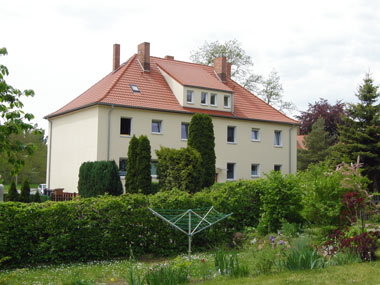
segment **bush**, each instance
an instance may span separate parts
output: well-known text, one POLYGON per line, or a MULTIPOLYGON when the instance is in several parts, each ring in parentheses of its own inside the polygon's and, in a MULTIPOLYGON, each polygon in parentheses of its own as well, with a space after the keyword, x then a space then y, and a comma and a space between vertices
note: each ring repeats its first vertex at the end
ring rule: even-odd
POLYGON ((150 194, 151 192, 152 177, 151 176, 151 150, 150 143, 147 136, 139 136, 139 145, 137 151, 138 154, 137 159, 137 187, 139 191, 141 190, 143 194, 150 194))
POLYGON ((128 156, 126 170, 125 181, 125 185, 126 193, 137 193, 138 191, 137 179, 138 175, 138 169, 137 165, 138 153, 139 141, 134 134, 129 143, 128 152, 128 156))
POLYGON ((167 191, 176 188, 187 192, 194 193, 201 190, 201 180, 202 174, 201 157, 198 151, 192 148, 171 149, 166 147, 162 147, 156 151, 158 159, 157 173, 161 190, 167 191))
POLYGON ((20 197, 20 201, 25 203, 29 203, 30 201, 30 187, 27 179, 25 179, 22 184, 20 197))
POLYGON ((18 201, 19 199, 19 195, 17 191, 16 184, 14 180, 12 180, 10 187, 10 188, 6 197, 7 198, 6 201, 18 201))
POLYGON ((118 168, 114 161, 96 161, 94 162, 84 162, 81 166, 79 172, 78 191, 80 196, 85 197, 92 197, 100 195, 107 193, 111 195, 119 195, 123 193, 122 185, 120 179, 118 168))

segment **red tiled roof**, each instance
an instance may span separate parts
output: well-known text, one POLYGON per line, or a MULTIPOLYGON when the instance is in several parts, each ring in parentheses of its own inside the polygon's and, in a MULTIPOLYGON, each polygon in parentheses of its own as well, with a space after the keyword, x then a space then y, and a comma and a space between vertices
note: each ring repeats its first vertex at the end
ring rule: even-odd
POLYGON ((48 118, 63 114, 95 104, 113 104, 119 106, 152 109, 179 112, 193 113, 198 112, 212 115, 248 119, 280 122, 285 123, 297 124, 299 122, 286 116, 269 105, 242 87, 231 79, 227 79, 227 83, 222 83, 218 78, 214 71, 213 67, 197 64, 165 59, 154 57, 150 57, 151 68, 150 72, 143 72, 135 54, 125 63, 102 79, 78 97, 57 111, 46 116, 48 118), (158 68, 160 68, 169 74, 182 85, 195 86, 233 92, 234 94, 234 114, 227 112, 203 109, 187 108, 180 105, 158 68), (137 85, 141 93, 135 93, 130 89, 130 84, 137 85))
POLYGON ((297 149, 306 149, 306 147, 304 143, 304 137, 305 139, 306 135, 297 135, 297 149))

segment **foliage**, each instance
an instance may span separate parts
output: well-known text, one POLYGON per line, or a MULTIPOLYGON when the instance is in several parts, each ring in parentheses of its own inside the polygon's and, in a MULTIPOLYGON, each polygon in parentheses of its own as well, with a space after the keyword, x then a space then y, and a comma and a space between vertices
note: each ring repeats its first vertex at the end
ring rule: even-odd
POLYGON ((158 265, 149 270, 144 277, 148 285, 172 285, 188 283, 188 271, 182 268, 176 268, 170 265, 161 265, 163 266, 158 265))
POLYGON ((367 176, 372 182, 370 185, 370 190, 379 190, 380 188, 380 128, 380 105, 377 101, 380 96, 378 90, 378 86, 375 86, 372 79, 369 74, 366 74, 363 84, 359 86, 358 91, 356 95, 359 100, 358 104, 350 104, 347 109, 347 115, 343 117, 343 123, 339 128, 340 135, 339 140, 338 151, 346 162, 354 161, 359 156, 364 165, 363 170, 363 174, 367 176))
POLYGON ((14 180, 12 180, 8 193, 7 197, 7 201, 19 201, 19 195, 16 188, 16 184, 14 180))
POLYGON ((156 153, 158 159, 157 174, 159 181, 161 191, 167 191, 176 188, 187 192, 194 193, 201 190, 201 178, 203 172, 201 162, 201 156, 198 151, 190 147, 178 149, 180 150, 161 147, 156 153))
POLYGON ((360 216, 361 211, 365 208, 365 197, 358 192, 348 192, 343 195, 341 214, 341 219, 344 225, 345 224, 351 225, 358 221, 357 220, 360 216))
POLYGON ((220 249, 218 250, 217 250, 214 256, 214 261, 216 270, 219 274, 224 275, 229 275, 235 277, 244 277, 249 275, 249 270, 247 266, 245 265, 240 265, 238 257, 235 251, 231 254, 227 254, 224 250, 225 249, 220 249))
POLYGON ((339 134, 338 131, 338 125, 342 124, 342 117, 345 113, 345 104, 338 100, 334 105, 329 104, 327 99, 319 98, 321 99, 313 104, 309 103, 307 111, 301 111, 299 115, 295 117, 301 122, 300 131, 302 135, 307 135, 312 131, 312 127, 317 121, 320 118, 324 119, 325 131, 327 131, 328 135, 331 140, 330 143, 333 144, 337 142, 339 134))
POLYGON ((333 255, 340 251, 346 252, 346 251, 360 255, 361 259, 364 261, 372 261, 376 259, 375 253, 378 248, 378 241, 380 237, 380 231, 363 232, 363 233, 353 235, 347 234, 349 229, 343 230, 336 229, 334 233, 328 236, 329 240, 325 242, 325 247, 330 249, 329 254, 333 255))
POLYGON ((145 278, 141 277, 140 275, 135 273, 135 270, 133 266, 131 266, 129 270, 129 275, 126 277, 124 277, 128 283, 128 285, 144 285, 145 283, 145 278))
POLYGON ((38 190, 37 190, 34 196, 33 202, 40 203, 41 203, 41 197, 38 190))
POLYGON ((277 71, 273 69, 269 74, 267 78, 263 78, 261 82, 261 87, 258 91, 258 95, 267 103, 282 112, 291 112, 295 110, 296 106, 292 102, 283 100, 283 88, 280 82, 280 77, 277 71))
POLYGON ((306 136, 304 140, 306 149, 302 149, 298 150, 298 164, 300 170, 305 170, 309 164, 314 164, 325 160, 328 156, 330 152, 329 148, 332 143, 330 138, 328 136, 328 132, 324 129, 325 124, 324 119, 320 117, 317 121, 313 124, 311 132, 306 136))
POLYGON ((29 183, 27 179, 25 179, 22 184, 20 196, 20 201, 25 203, 29 203, 30 201, 30 188, 29 183))
POLYGON ((138 190, 145 194, 150 194, 151 192, 152 177, 151 176, 151 149, 149 139, 145 136, 139 136, 139 143, 137 151, 138 154, 137 159, 137 186, 138 190))
MULTIPOLYGON (((25 113, 22 109, 24 106, 21 100, 24 97, 34 97, 34 90, 27 90, 21 91, 11 86, 5 81, 5 77, 9 75, 9 72, 6 66, 0 64, 0 145, 0 153, 6 155, 9 164, 13 166, 11 170, 11 175, 16 175, 24 163, 24 159, 19 157, 17 153, 24 152, 30 156, 33 152, 33 144, 26 144, 16 138, 16 140, 10 139, 15 135, 26 133, 34 129, 33 125, 29 123, 34 117, 31 113, 25 113)), ((8 55, 6 48, 0 48, 0 56, 8 55)))
POLYGON ((215 183, 215 177, 216 173, 215 166, 216 161, 215 148, 215 141, 214 130, 213 126, 212 119, 209 115, 197 113, 193 115, 189 125, 188 146, 193 148, 199 152, 201 156, 201 167, 203 171, 201 178, 201 188, 208 187, 215 183))
POLYGON ((92 197, 100 195, 107 193, 111 195, 119 195, 123 193, 122 185, 120 179, 118 168, 114 161, 96 161, 94 162, 84 162, 81 166, 79 172, 78 191, 80 196, 85 197, 92 197))
POLYGON ((272 171, 271 173, 266 175, 265 183, 263 183, 263 190, 261 193, 261 201, 262 203, 260 221, 258 227, 259 232, 264 234, 266 233, 275 232, 281 228, 281 221, 285 220, 291 223, 302 223, 302 218, 299 212, 302 210, 301 195, 299 184, 297 177, 293 175, 289 175, 283 176, 280 172, 272 171))
POLYGON ((138 174, 138 168, 137 164, 138 156, 139 140, 134 134, 129 143, 128 152, 127 166, 126 168, 125 185, 126 193, 137 193, 138 191, 138 186, 137 182, 138 174))

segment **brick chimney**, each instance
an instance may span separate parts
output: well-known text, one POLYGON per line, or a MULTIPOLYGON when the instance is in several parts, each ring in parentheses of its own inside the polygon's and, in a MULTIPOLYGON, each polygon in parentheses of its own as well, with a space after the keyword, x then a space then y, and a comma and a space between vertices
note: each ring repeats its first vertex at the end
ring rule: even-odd
POLYGON ((227 72, 227 64, 226 57, 219 57, 214 59, 214 69, 217 74, 221 80, 222 82, 226 82, 227 72))
POLYGON ((150 43, 146 42, 144 42, 138 45, 138 58, 142 66, 144 71, 150 71, 150 43))
POLYGON ((228 63, 227 61, 227 67, 226 76, 229 80, 231 77, 231 63, 228 63))
POLYGON ((166 54, 165 59, 170 60, 174 60, 174 56, 167 55, 166 54))
POLYGON ((113 47, 113 71, 115 71, 120 65, 120 44, 114 44, 113 47))

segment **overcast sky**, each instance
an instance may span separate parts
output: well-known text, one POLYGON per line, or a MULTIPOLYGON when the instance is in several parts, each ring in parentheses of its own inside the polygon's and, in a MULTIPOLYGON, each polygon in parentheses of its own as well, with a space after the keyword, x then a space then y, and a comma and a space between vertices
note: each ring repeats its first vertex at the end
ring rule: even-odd
POLYGON ((76 1, 0 0, 0 47, 8 48, 8 55, 0 58, 0 64, 5 64, 11 73, 6 81, 19 89, 33 89, 37 95, 32 99, 24 100, 26 111, 33 113, 39 126, 47 130, 48 123, 42 117, 55 111, 79 95, 111 71, 112 65, 112 45, 118 42, 121 46, 121 62, 125 61, 136 52, 138 43, 146 41, 151 43, 151 55, 161 57, 171 55, 180 60, 189 61, 190 52, 198 48, 206 41, 224 41, 236 38, 253 60, 255 73, 267 75, 274 68, 280 73, 285 99, 294 102, 299 110, 306 110, 308 104, 324 98, 333 104, 338 100, 346 102, 356 102, 355 93, 366 72, 371 72, 377 85, 380 81, 380 1, 373 0, 317 1, 267 0, 235 1, 171 1, 167 0, 145 1, 112 0, 106 1, 76 1))

